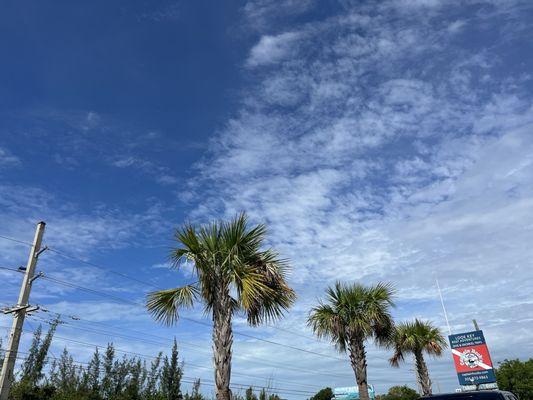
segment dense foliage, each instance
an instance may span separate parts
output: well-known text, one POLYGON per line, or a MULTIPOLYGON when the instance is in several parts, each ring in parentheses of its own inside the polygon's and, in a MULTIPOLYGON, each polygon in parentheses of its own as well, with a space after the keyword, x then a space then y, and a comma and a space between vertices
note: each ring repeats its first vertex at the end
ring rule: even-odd
POLYGON ((506 360, 500 364, 496 370, 496 376, 498 385, 500 389, 509 391, 518 396, 520 400, 533 400, 533 358, 526 361, 521 361, 517 359, 513 360, 506 360))
POLYGON ((329 387, 327 387, 320 390, 313 396, 308 400, 331 400, 333 397, 333 392, 331 388, 329 387))
POLYGON ((403 386, 394 386, 389 389, 387 394, 379 395, 377 396, 377 400, 417 400, 420 396, 415 390, 405 385, 403 386))
MULTIPOLYGON (((58 358, 47 354, 58 322, 54 322, 43 338, 41 325, 34 333, 32 343, 28 352, 21 354, 25 357, 20 370, 16 375, 10 394, 10 400, 205 400, 200 391, 200 379, 194 380, 190 393, 182 391, 184 365, 179 359, 178 348, 175 340, 168 356, 160 353, 148 363, 136 357, 117 356, 113 344, 108 344, 103 354, 96 348, 89 363, 76 363, 66 347, 58 358)), ((264 389, 259 393, 259 400, 279 400, 279 396, 271 394, 267 397, 264 389)), ((246 394, 247 400, 258 400, 251 387, 246 394)), ((0 360, 4 357, 0 353, 0 360)))

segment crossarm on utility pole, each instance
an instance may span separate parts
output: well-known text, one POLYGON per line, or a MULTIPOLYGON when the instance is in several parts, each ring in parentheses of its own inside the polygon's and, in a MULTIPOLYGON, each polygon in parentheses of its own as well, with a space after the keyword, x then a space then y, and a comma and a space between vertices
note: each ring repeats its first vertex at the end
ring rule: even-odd
POLYGON ((45 222, 38 222, 33 243, 30 252, 19 296, 17 304, 13 312, 13 321, 8 344, 0 376, 0 400, 8 400, 9 391, 11 386, 11 380, 17 356, 18 348, 21 334, 26 313, 29 307, 29 297, 34 276, 38 255, 40 255, 42 239, 44 232, 45 222))

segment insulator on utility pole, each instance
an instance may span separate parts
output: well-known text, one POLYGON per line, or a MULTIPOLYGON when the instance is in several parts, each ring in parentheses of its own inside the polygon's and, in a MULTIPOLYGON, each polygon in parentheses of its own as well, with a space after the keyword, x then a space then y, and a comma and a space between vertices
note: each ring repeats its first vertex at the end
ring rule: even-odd
POLYGON ((0 400, 8 400, 9 391, 11 386, 11 380, 17 357, 19 343, 25 316, 28 310, 33 311, 37 308, 29 306, 29 298, 38 257, 46 248, 41 249, 41 245, 45 227, 45 222, 40 221, 37 225, 33 244, 31 248, 27 265, 24 270, 25 272, 17 304, 13 309, 7 311, 13 313, 13 321, 5 356, 0 376, 0 400))

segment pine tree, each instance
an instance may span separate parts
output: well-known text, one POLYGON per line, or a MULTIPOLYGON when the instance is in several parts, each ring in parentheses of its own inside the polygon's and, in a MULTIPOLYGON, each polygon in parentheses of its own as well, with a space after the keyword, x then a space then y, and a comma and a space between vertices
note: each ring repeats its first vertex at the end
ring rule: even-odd
POLYGON ((141 389, 144 383, 142 375, 143 366, 140 359, 132 359, 129 363, 129 378, 124 391, 124 398, 130 400, 141 400, 142 391, 141 389))
POLYGON ((91 360, 88 365, 86 373, 87 377, 87 390, 89 394, 91 399, 100 399, 100 382, 101 362, 100 355, 97 346, 91 360))
POLYGON ((115 354, 113 344, 109 343, 107 347, 105 352, 103 364, 104 374, 102 381, 101 390, 103 398, 110 399, 113 394, 114 370, 114 356, 115 354))
POLYGON ((54 362, 52 366, 51 379, 51 383, 56 389, 56 394, 53 398, 64 399, 70 399, 75 398, 78 390, 79 376, 78 370, 77 370, 72 357, 65 347, 58 362, 54 362))
POLYGON ((258 400, 257 397, 254 392, 252 387, 250 387, 246 390, 245 395, 245 400, 258 400))
POLYGON ((119 398, 125 389, 128 375, 130 370, 130 362, 125 355, 120 361, 116 360, 113 365, 112 380, 112 396, 109 398, 119 398))
POLYGON ((161 391, 165 400, 182 400, 181 385, 181 380, 183 373, 182 367, 179 364, 177 345, 176 338, 174 341, 171 354, 170 359, 166 355, 164 362, 161 379, 161 391))
POLYGON ((34 386, 37 382, 34 382, 34 368, 36 364, 36 360, 38 356, 41 340, 42 331, 42 327, 40 324, 37 329, 34 331, 31 345, 28 351, 28 355, 25 360, 22 367, 22 372, 21 383, 30 387, 34 386))
POLYGON ((59 319, 56 319, 50 323, 50 327, 46 335, 39 348, 35 358, 35 363, 31 371, 30 378, 33 384, 33 385, 37 385, 43 377, 43 368, 46 366, 48 354, 52 341, 54 335, 58 324, 59 324, 59 319))
POLYGON ((196 379, 194 382, 190 398, 192 400, 203 400, 203 397, 200 392, 200 387, 201 383, 200 379, 196 379))
POLYGON ((144 397, 148 400, 152 400, 156 398, 157 392, 157 386, 161 375, 160 368, 161 361, 162 357, 161 351, 157 356, 152 362, 150 371, 148 375, 146 386, 144 390, 144 397))
POLYGON ((57 319, 50 324, 51 325, 44 339, 42 339, 42 327, 40 324, 34 332, 32 342, 27 357, 24 362, 22 368, 22 375, 16 391, 20 392, 23 397, 35 395, 35 390, 39 384, 43 377, 43 370, 48 360, 48 352, 58 323, 57 319))
POLYGON ((262 388, 260 392, 259 393, 258 399, 261 400, 267 400, 267 393, 265 388, 262 388))

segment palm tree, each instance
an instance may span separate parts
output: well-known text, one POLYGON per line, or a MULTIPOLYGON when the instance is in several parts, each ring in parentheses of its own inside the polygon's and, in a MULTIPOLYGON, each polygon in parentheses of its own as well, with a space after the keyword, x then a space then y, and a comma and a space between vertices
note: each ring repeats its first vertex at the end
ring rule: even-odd
POLYGON ((179 246, 171 252, 171 259, 175 268, 182 268, 182 260, 191 260, 196 281, 181 287, 148 293, 147 308, 154 318, 169 325, 177 322, 179 309, 190 308, 197 302, 202 303, 206 313, 211 313, 213 325, 212 330, 216 391, 217 400, 231 400, 230 381, 233 336, 232 325, 232 318, 235 313, 242 312, 246 315, 248 323, 253 326, 279 318, 291 306, 295 299, 295 294, 286 281, 286 274, 289 267, 286 261, 279 258, 277 253, 271 249, 262 250, 267 228, 262 224, 249 228, 246 215, 242 213, 229 222, 218 221, 199 227, 187 224, 176 231, 175 238, 179 246))
POLYGON ((428 369, 424 359, 423 353, 439 357, 447 346, 446 340, 438 328, 433 326, 431 322, 416 320, 413 322, 405 322, 398 324, 392 337, 389 346, 394 348, 394 355, 390 360, 391 366, 399 367, 399 362, 404 360, 404 355, 411 352, 414 356, 418 380, 422 389, 423 395, 427 396, 432 394, 431 382, 428 369))
POLYGON ((344 284, 337 281, 334 286, 327 289, 327 302, 320 301, 319 305, 311 310, 308 323, 318 337, 329 337, 340 352, 348 352, 359 390, 360 400, 369 400, 367 376, 367 369, 365 341, 372 338, 379 344, 387 344, 394 326, 390 308, 394 306, 393 299, 394 291, 391 285, 382 283, 369 287, 358 284, 344 284))

